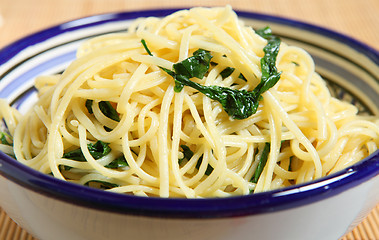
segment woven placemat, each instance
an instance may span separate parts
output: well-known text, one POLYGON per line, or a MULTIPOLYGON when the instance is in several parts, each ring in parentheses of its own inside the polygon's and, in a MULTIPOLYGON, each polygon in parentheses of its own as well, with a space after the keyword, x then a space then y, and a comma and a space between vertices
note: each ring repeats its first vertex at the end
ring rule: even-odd
MULTIPOLYGON (((349 233, 339 240, 372 240, 379 239, 379 205, 377 205, 363 221, 349 233)), ((24 230, 20 227, 6 214, 4 210, 0 208, 0 240, 38 240, 24 230)))
POLYGON ((5 212, 4 210, 0 208, 0 240, 38 240, 35 238, 23 229, 16 224, 5 212))

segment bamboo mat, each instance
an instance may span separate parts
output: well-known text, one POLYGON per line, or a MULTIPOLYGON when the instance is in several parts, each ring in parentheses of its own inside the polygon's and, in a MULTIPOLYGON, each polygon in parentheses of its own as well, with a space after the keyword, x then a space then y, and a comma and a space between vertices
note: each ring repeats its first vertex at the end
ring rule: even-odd
MULTIPOLYGON (((194 0, 190 1, 182 0, 162 0, 158 1, 152 0, 114 0, 110 1, 104 0, 32 0, 0 0, 0 48, 26 35, 60 23, 78 18, 96 14, 152 8, 184 7, 197 6, 220 6, 229 4, 235 9, 264 13, 288 18, 322 26, 352 37, 379 50, 379 0, 251 0, 194 0)), ((344 236, 341 240, 379 240, 379 204, 353 231, 344 236)), ((37 240, 29 234, 10 219, 0 207, 0 240, 37 240)))
MULTIPOLYGON (((339 240, 375 240, 379 239, 379 205, 373 209, 369 215, 355 228, 351 232, 347 234, 339 240)), ((21 228, 14 222, 12 220, 4 211, 0 209, 0 240, 38 240, 21 228)))

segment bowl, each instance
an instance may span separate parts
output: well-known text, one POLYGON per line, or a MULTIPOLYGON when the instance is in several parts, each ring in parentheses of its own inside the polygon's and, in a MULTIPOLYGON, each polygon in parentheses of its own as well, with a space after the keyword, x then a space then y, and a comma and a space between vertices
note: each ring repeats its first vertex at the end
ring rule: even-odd
MULTIPOLYGON (((379 151, 347 169, 309 183, 257 194, 226 198, 186 199, 147 198, 107 192, 59 180, 36 171, 16 161, 0 151, 0 205, 14 221, 38 239, 45 240, 69 239, 73 240, 96 239, 183 239, 205 239, 209 240, 236 239, 338 239, 360 222, 379 201, 379 151)), ((64 23, 26 37, 0 50, 0 98, 5 98, 21 112, 25 112, 36 99, 36 93, 33 85, 35 76, 62 72, 75 57, 75 52, 80 43, 86 39, 105 33, 124 31, 136 17, 165 16, 179 9, 164 9, 133 12, 124 12, 92 16, 64 23)), ((323 28, 292 20, 249 12, 236 11, 240 18, 255 28, 270 26, 276 36, 280 36, 284 42, 301 47, 308 51, 315 60, 317 72, 328 81, 331 89, 340 97, 354 102, 362 113, 379 114, 379 52, 351 38, 323 28)))

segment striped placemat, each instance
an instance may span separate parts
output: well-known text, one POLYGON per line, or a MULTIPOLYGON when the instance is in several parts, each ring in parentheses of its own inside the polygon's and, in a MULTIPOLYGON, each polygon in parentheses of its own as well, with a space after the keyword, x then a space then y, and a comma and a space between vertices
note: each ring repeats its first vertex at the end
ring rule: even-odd
MULTIPOLYGON (((377 205, 363 221, 349 233, 339 240, 372 240, 379 239, 379 205, 377 205)), ((38 240, 24 230, 20 227, 6 214, 4 210, 0 208, 0 240, 38 240)))
POLYGON ((4 210, 0 208, 0 240, 38 240, 35 238, 26 231, 20 227, 6 214, 4 210))

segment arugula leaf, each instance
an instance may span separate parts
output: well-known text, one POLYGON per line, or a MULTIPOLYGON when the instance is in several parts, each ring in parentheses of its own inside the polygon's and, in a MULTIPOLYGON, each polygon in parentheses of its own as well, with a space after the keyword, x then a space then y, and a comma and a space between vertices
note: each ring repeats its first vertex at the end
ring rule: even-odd
MULTIPOLYGON (((189 78, 193 77, 192 72, 200 73, 198 75, 202 76, 206 73, 198 71, 189 71, 178 72, 176 71, 184 68, 181 66, 182 62, 173 65, 176 72, 160 67, 175 79, 175 91, 181 91, 184 86, 189 86, 195 89, 204 94, 211 99, 219 101, 223 107, 226 112, 231 116, 236 119, 242 119, 246 118, 255 113, 258 106, 258 102, 252 94, 245 90, 238 90, 214 85, 210 86, 204 86, 195 82, 191 81, 189 78)), ((195 56, 206 56, 206 59, 197 61, 204 63, 210 62, 210 56, 206 53, 201 53, 201 51, 195 56)), ((147 52, 151 55, 151 53, 143 39, 141 41, 147 52)), ((186 65, 190 62, 196 62, 194 61, 188 61, 184 60, 186 65)), ((206 67, 201 67, 202 70, 205 71, 206 67)), ((197 66, 192 66, 193 69, 197 66)))
POLYGON ((270 151, 270 143, 268 142, 266 142, 264 148, 262 152, 261 157, 254 174, 250 182, 257 183, 260 176, 266 164, 268 157, 268 155, 270 151))
POLYGON ((12 139, 11 135, 5 132, 0 132, 0 143, 6 145, 13 146, 13 143, 9 141, 8 140, 8 139, 12 140, 12 139))
POLYGON ((195 77, 201 79, 205 76, 209 69, 210 61, 213 56, 211 55, 209 51, 202 49, 198 49, 198 50, 194 52, 192 56, 186 59, 181 62, 174 64, 173 67, 177 75, 178 74, 183 75, 188 77, 189 78, 195 77))
POLYGON ((86 183, 83 185, 89 186, 90 183, 99 183, 99 188, 104 189, 109 189, 121 186, 119 185, 114 183, 98 180, 91 180, 86 183))
POLYGON ((174 64, 173 67, 174 71, 169 70, 164 68, 161 68, 174 78, 175 82, 175 89, 174 87, 175 92, 180 92, 185 85, 189 87, 188 82, 193 82, 188 79, 195 77, 201 79, 203 78, 209 69, 210 61, 212 57, 209 51, 204 50, 200 49, 193 53, 193 56, 186 59, 181 62, 174 64), (185 82, 183 78, 185 78, 185 82))
MULTIPOLYGON (((220 75, 223 77, 221 78, 226 78, 228 77, 234 72, 235 68, 231 67, 226 67, 222 72, 221 70, 220 75)), ((239 78, 245 81, 246 83, 247 79, 242 75, 244 74, 240 73, 238 78, 239 78)))
MULTIPOLYGON (((99 104, 100 111, 106 116, 109 118, 118 122, 120 121, 120 119, 118 114, 114 107, 113 107, 109 101, 100 101, 99 104)), ((87 109, 90 114, 93 114, 92 106, 93 102, 93 100, 87 99, 85 105, 87 109)))
POLYGON ((184 156, 183 157, 183 158, 178 159, 179 165, 183 162, 184 159, 190 160, 192 158, 193 154, 192 150, 188 147, 189 146, 184 145, 179 146, 182 148, 183 152, 182 152, 184 156))
MULTIPOLYGON (((88 149, 91 155, 94 159, 98 159, 108 154, 111 150, 109 146, 108 147, 109 143, 105 143, 99 140, 94 144, 91 143, 87 144, 88 149)), ((71 151, 63 154, 63 158, 84 162, 86 160, 80 148, 71 151)))
MULTIPOLYGON (((213 86, 204 86, 190 80, 192 77, 203 78, 209 69, 210 61, 212 57, 209 51, 201 49, 194 52, 193 56, 186 59, 181 62, 177 63, 173 66, 174 71, 164 68, 160 68, 173 77, 175 81, 175 91, 180 92, 185 85, 193 88, 204 94, 208 97, 219 102, 228 115, 235 119, 246 119, 257 111, 263 93, 275 85, 280 78, 280 73, 278 73, 275 64, 280 45, 280 39, 272 35, 271 29, 267 27, 256 32, 269 41, 263 50, 265 54, 261 61, 261 68, 262 74, 261 81, 253 91, 240 90, 224 87, 212 85, 213 86)), ((141 42, 148 54, 152 56, 151 52, 148 48, 146 43, 142 38, 141 42)), ((231 73, 235 70, 231 68, 224 73, 226 77, 228 73, 231 73)))
MULTIPOLYGON (((260 176, 266 164, 270 150, 270 142, 266 142, 263 150, 261 154, 261 157, 257 167, 253 176, 250 181, 254 183, 257 183, 260 176)), ((289 171, 291 171, 291 164, 292 158, 291 156, 288 170, 289 171)), ((286 141, 286 140, 282 140, 281 143, 281 148, 286 141)), ((256 157, 257 156, 253 157, 256 158, 256 157)))
POLYGON ((184 85, 189 86, 197 90, 205 95, 210 98, 219 102, 222 106, 224 110, 227 114, 235 119, 243 119, 248 117, 255 113, 259 105, 260 94, 257 98, 253 92, 249 92, 245 90, 240 90, 214 85, 208 86, 204 86, 197 83, 191 81, 187 78, 181 75, 177 75, 176 79, 179 79, 184 85))
POLYGON ((123 155, 119 157, 114 160, 110 163, 104 166, 107 168, 111 168, 113 169, 125 167, 129 166, 124 156, 125 155, 123 155))
POLYGON ((89 99, 87 99, 85 103, 85 106, 90 114, 93 114, 92 106, 93 102, 93 100, 89 99))
POLYGON ((301 65, 300 64, 294 61, 290 61, 297 67, 301 65))
MULTIPOLYGON (((212 57, 210 52, 202 49, 198 49, 198 50, 194 52, 192 56, 180 62, 173 65, 174 71, 161 67, 160 68, 167 73, 173 77, 175 81, 175 86, 174 90, 179 93, 185 85, 179 80, 175 77, 181 74, 187 78, 197 77, 202 79, 209 69, 210 61, 212 57)), ((147 46, 145 39, 141 39, 141 42, 147 53, 151 56, 153 55, 147 46)))
MULTIPOLYGON (((94 159, 98 159, 108 154, 111 150, 107 143, 105 143, 101 141, 98 141, 94 144, 90 143, 88 144, 88 148, 91 154, 94 158, 94 159)), ((111 168, 113 169, 125 167, 129 166, 124 156, 120 156, 105 166, 107 168, 111 168)), ((86 161, 82 152, 80 148, 75 150, 74 150, 64 154, 63 157, 66 158, 83 162, 86 161)), ((73 167, 62 165, 61 164, 61 169, 68 170, 69 170, 73 167)))
POLYGON ((109 118, 115 121, 119 122, 120 120, 119 116, 117 112, 114 107, 113 107, 109 101, 102 101, 100 102, 99 103, 99 107, 102 113, 109 118))
POLYGON ((235 68, 230 67, 226 67, 223 71, 220 72, 220 75, 223 77, 221 78, 226 78, 228 77, 234 72, 235 68))
MULTIPOLYGON (((213 172, 214 168, 209 164, 208 163, 207 168, 205 172, 205 175, 209 175, 213 172)), ((198 160, 196 166, 194 166, 198 169, 199 169, 202 163, 203 157, 202 155, 198 160)))
MULTIPOLYGON (((183 153, 184 157, 180 159, 179 160, 179 165, 185 159, 190 160, 194 154, 190 149, 189 147, 185 145, 181 145, 182 150, 183 148, 183 153)), ((210 175, 214 169, 209 163, 205 172, 206 175, 210 175)), ((203 158, 203 156, 200 156, 196 164, 196 169, 199 169, 201 165, 203 158)))
POLYGON ((280 78, 281 72, 278 72, 276 66, 276 58, 279 51, 281 40, 277 36, 272 35, 271 28, 267 27, 262 29, 257 30, 257 34, 268 40, 267 44, 263 50, 265 54, 263 58, 261 58, 261 69, 262 75, 260 84, 255 88, 256 94, 261 94, 266 91, 270 88, 274 86, 280 78))
POLYGON ((79 148, 74 150, 73 150, 69 152, 63 154, 63 158, 65 158, 69 159, 83 162, 86 161, 83 154, 82 153, 81 149, 79 148))
POLYGON ((266 27, 259 29, 255 30, 255 33, 266 39, 267 39, 272 36, 272 32, 270 28, 271 27, 266 26, 266 27))

